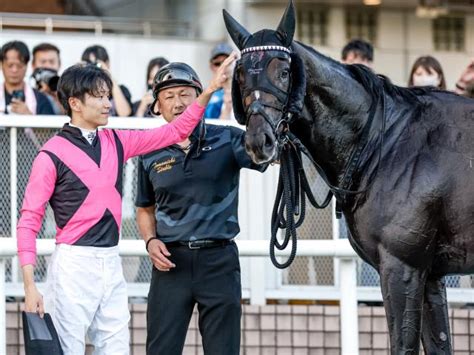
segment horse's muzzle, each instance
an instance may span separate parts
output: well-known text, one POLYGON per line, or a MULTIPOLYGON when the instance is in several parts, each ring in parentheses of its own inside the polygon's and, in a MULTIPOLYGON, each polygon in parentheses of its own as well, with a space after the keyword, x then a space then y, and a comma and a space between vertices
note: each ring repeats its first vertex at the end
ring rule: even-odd
POLYGON ((257 164, 261 164, 269 162, 275 159, 277 151, 277 147, 275 138, 271 134, 266 132, 262 132, 257 134, 251 134, 247 131, 245 142, 245 148, 247 152, 253 161, 257 164))

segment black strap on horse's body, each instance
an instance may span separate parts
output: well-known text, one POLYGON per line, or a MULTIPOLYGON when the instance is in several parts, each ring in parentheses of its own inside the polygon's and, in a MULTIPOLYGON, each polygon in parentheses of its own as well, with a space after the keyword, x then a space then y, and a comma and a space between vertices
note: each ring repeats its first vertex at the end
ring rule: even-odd
MULTIPOLYGON (((368 120, 366 123, 361 134, 361 139, 351 153, 347 167, 340 183, 340 191, 343 193, 338 193, 335 210, 336 218, 339 219, 342 217, 342 204, 346 198, 345 194, 355 194, 364 193, 367 189, 359 191, 350 191, 349 188, 351 187, 354 174, 359 166, 361 155, 369 140, 370 132, 379 101, 379 97, 372 103, 368 120)), ((383 118, 382 127, 382 142, 383 140, 383 133, 385 130, 385 119, 383 118)), ((383 99, 383 95, 381 95, 382 99, 382 109, 384 112, 385 108, 383 99)), ((379 161, 380 159, 381 150, 379 153, 379 161)), ((385 116, 383 111, 383 116, 385 116)))
POLYGON ((271 228, 270 257, 274 266, 281 269, 286 268, 292 263, 296 255, 297 247, 297 235, 296 228, 302 225, 305 217, 306 197, 315 208, 323 209, 328 206, 333 196, 336 196, 336 216, 340 207, 345 200, 347 195, 354 195, 366 192, 372 182, 363 190, 349 190, 353 176, 359 166, 362 153, 367 145, 379 101, 382 100, 382 121, 379 156, 378 155, 377 170, 380 165, 385 127, 385 106, 382 94, 371 106, 368 119, 362 131, 358 145, 352 152, 340 187, 332 185, 321 166, 313 159, 310 153, 298 138, 288 130, 289 120, 282 119, 276 125, 272 124, 267 115, 262 113, 264 107, 259 107, 259 112, 275 131, 278 139, 280 150, 280 171, 276 197, 272 215, 271 228), (319 175, 328 186, 329 190, 323 202, 319 205, 312 191, 307 179, 303 164, 302 153, 308 158, 317 171, 319 175), (282 251, 288 246, 290 238, 292 242, 290 256, 285 262, 281 263, 276 259, 275 248, 282 251), (277 239, 278 229, 285 229, 285 235, 282 243, 277 239), (280 127, 287 128, 280 131, 280 127))
MULTIPOLYGON (((273 264, 278 268, 286 268, 292 263, 296 255, 297 245, 297 236, 296 229, 303 224, 306 212, 306 197, 315 208, 322 209, 328 206, 334 194, 336 198, 336 216, 341 216, 341 205, 346 199, 347 194, 353 195, 363 193, 368 189, 354 191, 349 189, 352 184, 352 178, 360 163, 360 157, 369 140, 370 132, 377 109, 379 98, 375 99, 371 106, 368 120, 363 128, 360 141, 350 156, 348 164, 339 187, 331 184, 323 169, 316 162, 303 144, 289 130, 289 125, 303 110, 306 83, 304 65, 300 57, 286 48, 279 46, 261 46, 243 49, 242 56, 248 53, 267 51, 283 52, 281 58, 289 60, 291 64, 292 78, 288 95, 285 99, 280 89, 259 75, 261 70, 252 69, 252 89, 256 88, 274 95, 279 103, 269 104, 259 100, 254 100, 244 113, 242 102, 242 97, 237 79, 234 74, 233 87, 234 110, 239 123, 247 125, 250 117, 257 114, 263 117, 272 129, 278 143, 280 162, 280 172, 277 192, 272 214, 270 249, 270 256, 273 264), (313 194, 304 170, 302 154, 306 155, 329 188, 328 194, 320 205, 313 194), (288 245, 291 238, 292 243, 290 256, 285 263, 278 262, 275 255, 275 249, 284 250, 288 245), (269 107, 281 113, 280 120, 275 124, 265 111, 265 107, 269 107), (281 244, 277 237, 278 229, 285 229, 285 236, 281 244)), ((383 145, 383 133, 385 129, 385 119, 383 119, 381 146, 383 145)), ((270 60, 263 60, 263 67, 267 67, 270 60)), ((379 95, 382 99, 382 109, 384 109, 383 95, 379 95)), ((243 96, 250 89, 244 89, 243 96)), ((381 158, 381 149, 380 150, 378 166, 381 158)), ((261 55, 256 61, 262 60, 261 55)))

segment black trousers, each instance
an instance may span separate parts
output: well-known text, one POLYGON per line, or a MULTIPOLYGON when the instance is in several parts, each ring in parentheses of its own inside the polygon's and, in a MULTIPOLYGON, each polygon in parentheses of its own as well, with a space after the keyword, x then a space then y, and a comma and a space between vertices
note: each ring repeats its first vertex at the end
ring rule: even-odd
POLYGON ((171 261, 177 266, 166 273, 153 268, 148 300, 147 319, 147 355, 182 355, 186 334, 195 304, 197 304, 199 315, 199 326, 205 355, 238 355, 240 346, 241 292, 240 264, 237 247, 235 243, 223 246, 193 250, 183 246, 169 248, 171 261))

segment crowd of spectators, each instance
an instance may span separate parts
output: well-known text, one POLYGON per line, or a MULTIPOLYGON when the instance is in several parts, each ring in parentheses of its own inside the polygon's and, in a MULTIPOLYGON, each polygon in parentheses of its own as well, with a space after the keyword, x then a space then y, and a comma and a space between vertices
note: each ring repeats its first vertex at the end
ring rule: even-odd
MULTIPOLYGON (((40 43, 32 49, 31 67, 32 73, 31 78, 26 77, 27 70, 30 60, 30 51, 24 42, 18 41, 11 41, 1 46, 0 59, 4 80, 1 84, 0 95, 0 113, 31 114, 41 115, 64 114, 64 111, 57 98, 56 87, 61 70, 60 48, 50 43, 40 43)), ((110 59, 107 51, 102 45, 94 45, 85 49, 82 55, 78 60, 85 64, 96 65, 108 71, 113 81, 111 116, 153 117, 150 111, 150 105, 153 101, 151 88, 155 74, 163 66, 169 63, 165 57, 157 57, 150 60, 146 69, 146 91, 142 98, 134 102, 128 89, 125 85, 117 83, 110 69, 110 59)), ((441 65, 436 58, 426 55, 418 58, 414 63, 408 79, 408 86, 433 86, 446 90, 446 82, 441 65)), ((349 42, 342 50, 341 61, 346 64, 362 64, 372 69, 374 58, 374 50, 371 44, 363 40, 356 39, 349 42)), ((232 119, 232 107, 231 90, 230 85, 215 93, 208 106, 205 114, 205 118, 224 119, 232 119)), ((465 69, 460 68, 461 74, 456 84, 455 93, 474 98, 474 58, 465 69)), ((215 72, 220 65, 231 53, 233 48, 226 43, 219 43, 212 49, 209 59, 210 72, 215 72)))
MULTIPOLYGON (((32 51, 31 69, 32 73, 29 79, 26 75, 30 59, 30 51, 26 44, 20 41, 10 41, 2 46, 0 52, 0 59, 4 80, 0 85, 0 114, 61 115, 65 113, 58 99, 56 90, 61 68, 60 48, 50 43, 41 43, 34 47, 32 51)), ((112 79, 113 85, 111 96, 112 102, 111 116, 128 117, 152 117, 150 106, 153 101, 152 90, 153 79, 160 68, 169 63, 165 57, 157 57, 150 60, 146 69, 146 92, 140 100, 132 101, 131 93, 125 85, 118 83, 110 69, 110 58, 106 49, 100 45, 94 45, 86 48, 77 62, 87 65, 95 65, 107 71, 112 79)), ((206 111, 207 118, 224 119, 230 119, 232 114, 232 107, 230 89, 230 85, 216 93, 206 111)), ((215 72, 226 58, 232 53, 232 47, 226 43, 220 43, 212 49, 209 62, 211 72, 215 72)))

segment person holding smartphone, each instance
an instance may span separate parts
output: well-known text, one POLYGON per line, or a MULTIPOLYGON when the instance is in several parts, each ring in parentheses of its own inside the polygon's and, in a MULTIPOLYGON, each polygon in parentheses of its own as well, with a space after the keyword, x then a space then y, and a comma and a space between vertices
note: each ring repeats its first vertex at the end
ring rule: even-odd
POLYGON ((132 108, 132 116, 139 117, 153 117, 150 111, 150 106, 154 100, 152 91, 153 81, 156 74, 160 68, 168 64, 169 64, 168 60, 162 57, 157 57, 150 60, 147 67, 146 78, 147 78, 146 85, 147 91, 139 101, 133 103, 132 108))
POLYGON ((29 50, 25 43, 18 41, 11 41, 2 46, 0 53, 0 60, 5 81, 0 89, 0 113, 9 114, 7 113, 30 115, 53 115, 54 111, 49 101, 45 95, 30 87, 24 80, 30 56, 29 50))

